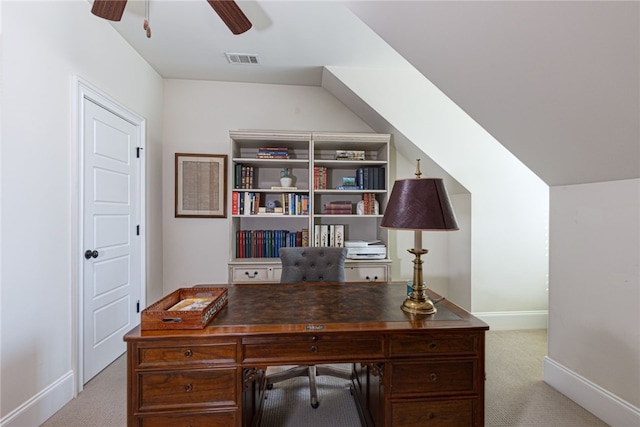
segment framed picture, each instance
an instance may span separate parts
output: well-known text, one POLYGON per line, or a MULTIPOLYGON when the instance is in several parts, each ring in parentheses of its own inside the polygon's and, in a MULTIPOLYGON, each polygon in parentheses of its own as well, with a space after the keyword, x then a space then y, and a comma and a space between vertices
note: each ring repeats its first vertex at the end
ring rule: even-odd
POLYGON ((226 212, 227 186, 226 182, 227 172, 227 155, 175 153, 175 217, 194 218, 226 218, 226 212))

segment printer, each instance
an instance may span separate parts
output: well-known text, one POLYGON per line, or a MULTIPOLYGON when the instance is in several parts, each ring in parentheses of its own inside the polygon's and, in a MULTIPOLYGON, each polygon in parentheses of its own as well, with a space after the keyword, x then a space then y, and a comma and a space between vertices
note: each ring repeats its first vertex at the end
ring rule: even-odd
POLYGON ((345 241, 345 246, 348 250, 347 257, 349 259, 359 260, 374 259, 374 260, 386 258, 386 246, 379 241, 368 242, 363 240, 353 240, 349 241, 345 241))

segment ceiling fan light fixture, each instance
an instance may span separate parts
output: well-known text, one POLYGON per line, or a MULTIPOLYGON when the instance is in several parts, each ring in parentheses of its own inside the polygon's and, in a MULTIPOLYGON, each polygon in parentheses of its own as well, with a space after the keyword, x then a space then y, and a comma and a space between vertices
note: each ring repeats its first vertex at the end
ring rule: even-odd
POLYGON ((225 53, 226 56, 229 63, 234 64, 260 65, 260 59, 257 54, 235 53, 225 53))

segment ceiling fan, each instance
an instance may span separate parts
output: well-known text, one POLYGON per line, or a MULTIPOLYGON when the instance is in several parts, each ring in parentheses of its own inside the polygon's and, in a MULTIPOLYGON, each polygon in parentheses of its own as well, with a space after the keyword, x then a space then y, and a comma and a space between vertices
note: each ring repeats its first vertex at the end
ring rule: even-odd
MULTIPOLYGON (((252 24, 246 16, 238 6, 234 0, 208 0, 207 1, 228 27, 233 34, 242 34, 251 28, 252 24)), ((94 0, 91 12, 95 15, 102 18, 113 21, 120 21, 122 17, 127 1, 128 0, 94 0)))

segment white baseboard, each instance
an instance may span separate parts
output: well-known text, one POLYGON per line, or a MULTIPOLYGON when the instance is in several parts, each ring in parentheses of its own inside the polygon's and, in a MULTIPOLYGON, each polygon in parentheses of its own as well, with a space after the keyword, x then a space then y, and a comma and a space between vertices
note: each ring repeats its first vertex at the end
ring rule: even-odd
POLYGON ((544 310, 538 311, 524 311, 502 312, 475 312, 472 314, 482 320, 490 326, 490 330, 512 330, 535 329, 547 329, 548 311, 544 310))
POLYGON ((74 397, 74 376, 71 370, 56 381, 29 400, 8 414, 0 420, 0 427, 12 427, 39 426, 59 410, 74 397))
POLYGON ((544 381, 551 386, 608 424, 613 427, 623 427, 640 426, 640 408, 635 407, 606 390, 551 359, 545 356, 544 363, 544 381))

